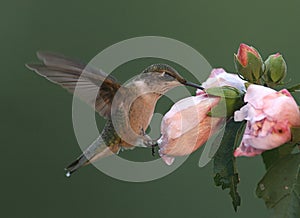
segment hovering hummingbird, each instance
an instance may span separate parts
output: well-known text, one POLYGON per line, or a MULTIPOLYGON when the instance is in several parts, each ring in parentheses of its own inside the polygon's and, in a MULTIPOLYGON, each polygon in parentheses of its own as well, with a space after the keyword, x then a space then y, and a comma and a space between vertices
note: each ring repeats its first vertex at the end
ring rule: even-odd
POLYGON ((154 64, 148 67, 140 74, 127 84, 122 86, 111 76, 98 69, 89 66, 79 61, 64 56, 59 54, 48 52, 38 52, 37 57, 44 63, 36 64, 26 64, 27 67, 52 82, 58 84, 72 93, 77 94, 79 98, 87 103, 91 106, 102 116, 107 119, 107 121, 99 137, 73 162, 65 168, 67 177, 78 169, 101 158, 115 153, 116 154, 122 149, 130 149, 136 146, 146 147, 155 144, 144 132, 148 127, 154 112, 155 106, 159 98, 166 92, 175 87, 183 85, 191 86, 197 88, 204 89, 198 85, 185 80, 175 69, 165 64, 154 64), (88 93, 93 91, 97 92, 96 96, 89 96, 88 93), (73 92, 79 87, 83 92, 73 92), (81 95, 80 93, 86 93, 81 95))

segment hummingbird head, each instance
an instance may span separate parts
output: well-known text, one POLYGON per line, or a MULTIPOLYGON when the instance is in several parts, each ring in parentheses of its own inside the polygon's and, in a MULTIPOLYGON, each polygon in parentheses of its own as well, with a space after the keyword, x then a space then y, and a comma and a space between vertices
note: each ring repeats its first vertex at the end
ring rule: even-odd
POLYGON ((177 86, 184 85, 189 86, 203 90, 204 88, 197 84, 190 82, 185 79, 174 69, 168 65, 166 64, 153 64, 146 68, 142 73, 145 76, 144 79, 147 80, 156 86, 161 91, 167 91, 177 86))

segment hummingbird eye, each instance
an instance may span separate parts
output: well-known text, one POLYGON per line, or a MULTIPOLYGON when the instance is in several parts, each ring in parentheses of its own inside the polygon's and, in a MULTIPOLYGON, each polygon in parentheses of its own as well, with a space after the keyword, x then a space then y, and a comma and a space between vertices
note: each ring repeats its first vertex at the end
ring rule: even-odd
POLYGON ((164 80, 169 81, 171 81, 175 79, 173 75, 172 75, 166 71, 165 70, 162 74, 162 78, 163 76, 164 80))

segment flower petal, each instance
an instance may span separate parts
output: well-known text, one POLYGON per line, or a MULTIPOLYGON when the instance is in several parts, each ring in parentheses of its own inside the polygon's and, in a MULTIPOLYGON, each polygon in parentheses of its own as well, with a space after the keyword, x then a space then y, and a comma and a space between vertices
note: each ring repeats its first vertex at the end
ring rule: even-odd
POLYGON ((245 91, 245 81, 240 78, 237 74, 228 73, 222 68, 215 68, 217 69, 213 69, 208 79, 203 83, 202 82, 202 86, 206 89, 213 87, 217 87, 228 86, 234 87, 240 90, 241 91, 245 91))
POLYGON ((248 88, 244 98, 244 102, 248 102, 249 103, 256 109, 262 109, 264 104, 262 100, 266 96, 273 93, 276 93, 276 91, 267 87, 251 84, 248 88))
POLYGON ((248 115, 249 106, 247 105, 243 106, 242 109, 241 107, 239 111, 235 111, 234 116, 234 121, 242 121, 246 119, 248 115))
POLYGON ((174 157, 162 154, 160 154, 160 156, 165 163, 170 166, 171 165, 172 165, 175 159, 174 157))
POLYGON ((190 130, 196 127, 207 115, 208 111, 218 103, 220 99, 217 97, 197 96, 193 96, 181 100, 172 106, 170 110, 164 117, 162 121, 161 127, 161 131, 162 135, 168 135, 168 138, 172 138, 174 139, 179 137, 190 130))
POLYGON ((277 92, 264 97, 263 102, 264 100, 264 106, 263 110, 265 114, 269 117, 269 119, 280 121, 288 120, 292 126, 296 126, 300 125, 300 114, 298 106, 292 96, 288 95, 289 93, 282 94, 282 92, 277 92))
POLYGON ((236 157, 243 156, 252 157, 260 154, 266 150, 264 150, 256 149, 250 146, 246 147, 243 143, 240 147, 236 148, 236 150, 234 152, 234 156, 236 157))

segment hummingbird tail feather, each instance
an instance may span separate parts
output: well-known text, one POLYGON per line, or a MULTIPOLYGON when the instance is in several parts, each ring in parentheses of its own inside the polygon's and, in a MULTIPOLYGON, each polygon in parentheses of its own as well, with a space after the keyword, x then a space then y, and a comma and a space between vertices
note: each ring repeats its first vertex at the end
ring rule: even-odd
POLYGON ((111 155, 114 154, 110 147, 108 147, 98 138, 85 150, 83 154, 81 154, 78 158, 65 168, 66 172, 66 176, 70 178, 71 174, 78 170, 78 169, 91 163, 96 161, 97 160, 111 155))
POLYGON ((68 177, 72 175, 71 174, 78 170, 81 167, 87 165, 89 161, 84 154, 83 154, 78 157, 78 158, 65 168, 66 172, 66 176, 68 177))

